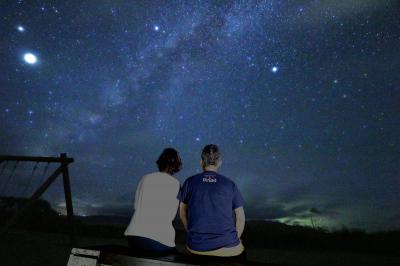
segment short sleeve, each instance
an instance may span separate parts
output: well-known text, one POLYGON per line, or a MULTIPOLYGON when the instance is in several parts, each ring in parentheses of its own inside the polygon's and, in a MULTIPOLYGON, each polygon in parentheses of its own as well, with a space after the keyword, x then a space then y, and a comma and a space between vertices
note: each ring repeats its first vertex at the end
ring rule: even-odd
POLYGON ((233 199, 232 204, 232 208, 235 209, 240 207, 244 205, 244 200, 236 185, 237 184, 234 184, 233 199))
POLYGON ((187 204, 188 204, 190 196, 189 181, 190 180, 186 180, 183 184, 180 189, 177 197, 179 201, 184 203, 187 204))

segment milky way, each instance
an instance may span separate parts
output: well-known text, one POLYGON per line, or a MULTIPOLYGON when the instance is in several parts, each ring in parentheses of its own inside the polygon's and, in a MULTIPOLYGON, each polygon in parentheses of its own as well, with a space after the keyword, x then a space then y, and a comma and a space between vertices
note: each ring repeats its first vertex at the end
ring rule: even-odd
MULTIPOLYGON (((20 1, 0 3, 1 38, 0 47, 0 154, 55 156, 64 151, 76 159, 70 169, 75 210, 78 215, 130 215, 136 183, 143 174, 156 170, 155 160, 164 147, 174 147, 180 151, 184 169, 176 177, 181 181, 200 170, 199 155, 202 147, 210 142, 220 145, 224 159, 221 172, 237 183, 246 201, 245 210, 248 219, 270 219, 293 224, 308 224, 312 215, 321 227, 339 228, 343 226, 377 230, 399 228, 400 179, 400 104, 400 29, 399 25, 400 7, 398 1, 242 1, 238 2, 206 1, 20 1)), ((31 192, 39 184, 45 165, 39 165, 32 183, 27 180, 33 165, 17 166, 18 172, 5 191, 5 195, 21 196, 24 191, 31 192)), ((44 196, 61 212, 64 206, 61 183, 57 182, 44 196)), ((9 164, 0 178, 1 187, 14 164, 9 164)))

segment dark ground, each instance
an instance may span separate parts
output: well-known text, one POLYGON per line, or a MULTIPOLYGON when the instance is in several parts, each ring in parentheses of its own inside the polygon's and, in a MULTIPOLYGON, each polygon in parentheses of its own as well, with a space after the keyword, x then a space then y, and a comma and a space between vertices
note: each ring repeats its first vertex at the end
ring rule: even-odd
MULTIPOLYGON (((21 231, 13 231, 0 240, 0 266, 47 265, 66 265, 72 246, 67 235, 58 233, 31 232, 21 231)), ((400 256, 385 254, 374 254, 354 252, 334 251, 302 251, 264 248, 249 248, 248 249, 248 260, 286 265, 322 265, 331 266, 342 265, 375 265, 383 266, 390 265, 396 266, 400 265, 400 256)), ((78 236, 78 246, 109 245, 124 245, 126 244, 124 239, 92 237, 88 236, 78 236)), ((183 252, 183 247, 181 243, 177 248, 183 252)))
MULTIPOLYGON (((285 225, 280 223, 260 221, 247 221, 242 240, 247 250, 248 260, 283 265, 352 265, 373 266, 400 265, 400 231, 369 234, 359 230, 350 230, 344 229, 338 232, 330 233, 320 229, 314 229, 307 227, 285 225)), ((0 266, 51 265, 66 265, 72 247, 102 246, 107 245, 127 245, 123 235, 124 229, 129 221, 129 217, 75 217, 75 227, 77 234, 77 245, 72 245, 68 235, 68 226, 66 218, 53 211, 48 203, 44 201, 38 201, 6 235, 0 238, 0 266)), ((180 224, 177 224, 177 232, 176 241, 178 250, 184 252, 185 235, 180 224)), ((3 205, 1 216, 0 223, 0 228, 11 215, 3 205)), ((14 206, 25 202, 12 200, 14 206)))

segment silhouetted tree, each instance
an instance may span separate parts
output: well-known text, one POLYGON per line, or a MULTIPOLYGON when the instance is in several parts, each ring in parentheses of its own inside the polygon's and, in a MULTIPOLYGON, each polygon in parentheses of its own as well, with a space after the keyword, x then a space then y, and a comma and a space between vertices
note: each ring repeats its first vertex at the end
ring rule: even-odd
POLYGON ((312 208, 309 210, 310 214, 310 218, 311 224, 314 230, 315 229, 317 228, 317 222, 315 218, 315 216, 320 214, 320 211, 316 208, 312 208))

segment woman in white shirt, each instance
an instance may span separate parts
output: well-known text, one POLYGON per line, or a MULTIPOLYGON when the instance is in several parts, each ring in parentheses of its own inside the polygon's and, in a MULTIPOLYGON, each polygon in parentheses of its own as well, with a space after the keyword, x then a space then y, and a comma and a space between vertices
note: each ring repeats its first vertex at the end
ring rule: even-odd
POLYGON ((175 231, 172 223, 176 215, 179 203, 177 197, 180 187, 180 182, 172 175, 179 171, 182 167, 181 159, 178 152, 172 148, 167 148, 162 152, 157 161, 159 172, 150 173, 142 177, 137 186, 134 205, 135 212, 124 234, 127 238, 129 246, 136 252, 141 254, 160 255, 170 254, 176 252, 175 245, 175 231))

